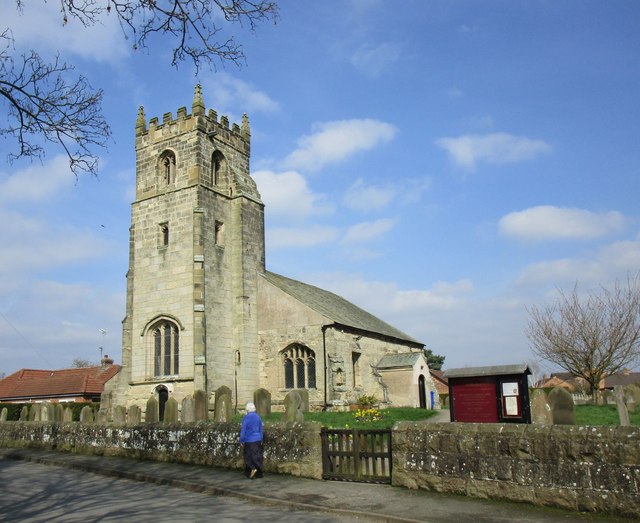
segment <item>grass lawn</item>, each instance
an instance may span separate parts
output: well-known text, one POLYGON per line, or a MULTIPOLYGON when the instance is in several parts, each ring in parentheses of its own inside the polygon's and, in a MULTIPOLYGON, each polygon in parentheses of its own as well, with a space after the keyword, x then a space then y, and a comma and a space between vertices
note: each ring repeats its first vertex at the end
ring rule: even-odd
MULTIPOLYGON (((610 405, 578 405, 576 408, 576 421, 577 425, 608 426, 615 426, 619 425, 619 418, 616 406, 610 405)), ((640 426, 640 409, 637 408, 635 412, 629 414, 631 425, 640 426)))

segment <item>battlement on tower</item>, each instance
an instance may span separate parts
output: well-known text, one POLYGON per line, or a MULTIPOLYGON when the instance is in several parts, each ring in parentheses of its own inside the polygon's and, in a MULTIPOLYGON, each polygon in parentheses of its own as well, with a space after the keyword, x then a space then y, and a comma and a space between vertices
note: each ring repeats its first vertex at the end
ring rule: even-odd
POLYGON ((143 106, 139 107, 136 122, 136 146, 149 145, 182 133, 196 130, 200 131, 211 139, 219 141, 245 154, 250 155, 250 129, 248 116, 244 113, 241 124, 234 123, 230 124, 228 117, 224 115, 219 118, 217 112, 211 108, 207 113, 202 95, 200 85, 196 85, 191 114, 187 114, 187 108, 183 106, 177 110, 177 115, 176 119, 171 112, 164 113, 161 123, 157 117, 152 118, 147 122, 143 106))

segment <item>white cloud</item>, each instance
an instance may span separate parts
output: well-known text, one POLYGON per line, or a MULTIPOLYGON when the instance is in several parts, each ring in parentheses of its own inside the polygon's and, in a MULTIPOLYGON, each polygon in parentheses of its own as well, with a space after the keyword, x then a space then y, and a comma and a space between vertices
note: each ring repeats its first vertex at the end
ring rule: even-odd
POLYGON ((381 187, 371 185, 367 186, 361 177, 355 183, 350 186, 346 192, 343 200, 346 207, 355 210, 367 212, 374 211, 379 211, 388 207, 395 197, 395 191, 391 186, 381 187))
POLYGON ((263 201, 270 216, 306 217, 310 215, 330 213, 333 209, 326 201, 325 196, 315 194, 310 190, 304 177, 296 171, 289 171, 277 173, 272 171, 262 170, 251 174, 258 186, 263 201))
POLYGON ((86 27, 79 21, 71 16, 65 25, 59 2, 24 2, 22 14, 12 7, 4 6, 2 26, 10 27, 18 48, 33 48, 42 53, 48 51, 54 54, 58 51, 65 54, 73 54, 92 61, 115 63, 128 54, 129 50, 116 16, 104 14, 94 26, 86 27))
POLYGON ((261 112, 264 113, 272 113, 280 110, 279 104, 262 91, 248 83, 224 72, 214 72, 206 75, 202 81, 204 94, 215 101, 217 110, 224 112, 229 111, 235 107, 241 107, 244 112, 251 113, 261 112))
POLYGON ((341 162, 356 153, 372 149, 393 139, 397 131, 393 125, 372 119, 353 119, 320 123, 313 125, 313 134, 304 136, 298 140, 298 148, 285 159, 285 164, 288 168, 316 171, 328 164, 341 162))
POLYGON ((396 223, 396 221, 392 219, 381 219, 371 222, 363 222, 349 227, 341 243, 357 243, 368 242, 381 236, 392 230, 396 223))
POLYGON ((466 168, 474 168, 478 162, 485 162, 491 164, 500 164, 517 163, 532 159, 551 150, 551 146, 542 140, 535 140, 524 137, 519 137, 506 133, 493 133, 482 135, 464 135, 456 138, 448 137, 439 139, 434 143, 447 151, 451 159, 459 166, 466 168))
POLYGON ((375 46, 369 45, 361 45, 351 58, 352 64, 359 70, 372 77, 378 77, 388 68, 399 61, 403 54, 403 44, 398 42, 383 42, 375 46))
POLYGON ((0 173, 0 199, 0 203, 41 202, 50 199, 61 190, 71 188, 75 182, 75 177, 69 168, 68 158, 61 156, 57 156, 46 164, 33 164, 26 168, 18 171, 14 174, 0 173))
POLYGON ((590 239, 601 237, 621 229, 626 221, 620 212, 596 213, 580 209, 549 206, 537 206, 522 211, 510 213, 499 220, 499 228, 503 234, 525 240, 551 240, 590 239))
POLYGON ((334 242, 338 238, 339 232, 337 228, 325 226, 314 226, 307 228, 269 228, 266 232, 266 236, 267 250, 271 249, 290 248, 307 248, 334 242))

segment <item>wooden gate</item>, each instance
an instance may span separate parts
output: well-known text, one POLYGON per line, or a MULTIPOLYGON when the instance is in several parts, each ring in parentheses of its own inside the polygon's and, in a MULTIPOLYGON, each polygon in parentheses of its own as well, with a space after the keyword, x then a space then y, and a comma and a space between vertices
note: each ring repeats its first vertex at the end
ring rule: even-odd
POLYGON ((321 428, 322 443, 323 479, 390 484, 392 470, 391 429, 383 429, 362 430, 354 429, 333 429, 321 428))

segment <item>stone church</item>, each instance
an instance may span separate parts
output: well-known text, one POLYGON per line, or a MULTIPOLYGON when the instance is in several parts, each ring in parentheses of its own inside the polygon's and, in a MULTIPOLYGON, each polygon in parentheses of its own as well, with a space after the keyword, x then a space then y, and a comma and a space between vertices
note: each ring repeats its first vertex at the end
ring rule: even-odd
POLYGON ((106 385, 114 404, 143 406, 152 394, 162 403, 172 396, 179 402, 201 389, 212 399, 218 387, 225 386, 232 391, 234 405, 241 406, 260 388, 269 390, 275 409, 291 389, 307 389, 311 409, 345 409, 362 395, 373 395, 385 406, 433 407, 433 385, 421 343, 333 293, 268 271, 265 266, 264 205, 250 171, 250 127, 246 114, 239 125, 205 107, 200 86, 196 87, 190 115, 185 107, 179 108, 175 119, 170 112, 147 122, 143 107, 139 108, 135 131, 136 167, 136 196, 132 205, 125 317, 123 321, 122 370, 106 385), (395 359, 404 363, 396 369, 379 366, 385 355, 414 355, 395 359), (385 384, 385 374, 394 369, 394 379, 385 384))

